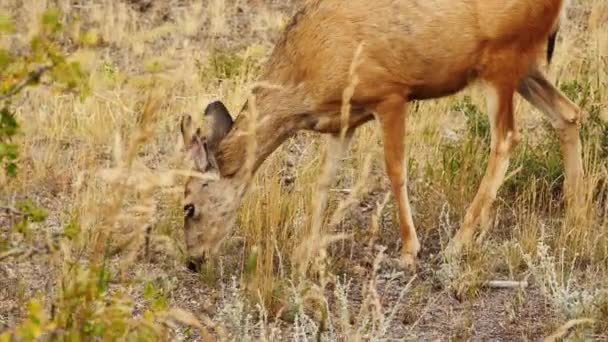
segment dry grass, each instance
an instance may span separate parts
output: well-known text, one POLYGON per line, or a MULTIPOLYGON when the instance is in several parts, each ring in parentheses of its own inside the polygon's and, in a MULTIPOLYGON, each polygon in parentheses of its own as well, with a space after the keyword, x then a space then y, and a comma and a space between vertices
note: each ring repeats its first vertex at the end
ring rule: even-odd
MULTIPOLYGON (((608 83, 608 8, 602 0, 573 0, 559 40, 550 78, 589 114, 581 132, 584 139, 586 211, 583 216, 566 213, 561 196, 562 171, 557 140, 540 115, 522 100, 516 108, 524 141, 517 147, 510 170, 514 172, 499 194, 493 222, 459 264, 443 264, 440 254, 458 227, 481 179, 490 145, 482 95, 476 87, 450 98, 413 104, 409 130, 410 190, 413 210, 423 249, 417 272, 403 272, 389 262, 400 253, 397 218, 384 171, 381 144, 374 122, 357 131, 342 158, 324 158, 324 138, 304 132, 289 140, 268 159, 257 174, 239 212, 238 228, 198 276, 185 271, 181 210, 183 171, 187 169, 178 130, 179 113, 190 113, 199 121, 205 104, 220 98, 234 114, 242 106, 263 62, 296 2, 210 0, 202 3, 166 0, 143 6, 144 1, 100 1, 88 2, 27 0, 20 4, 0 1, 0 9, 17 18, 17 22, 32 22, 46 7, 56 4, 70 17, 81 17, 82 25, 97 30, 105 46, 73 56, 89 70, 92 96, 84 100, 38 88, 27 92, 14 103, 24 130, 19 141, 23 154, 19 176, 0 186, 0 206, 28 198, 50 213, 45 223, 30 225, 28 232, 13 230, 0 212, 0 328, 12 332, 34 312, 91 336, 103 330, 111 340, 134 335, 144 339, 176 339, 281 340, 289 337, 297 340, 478 339, 537 340, 555 333, 569 320, 592 319, 597 323, 568 327, 572 339, 606 339, 608 291, 608 83), (529 280, 530 288, 501 290, 486 287, 487 280, 529 280)), ((13 44, 25 43, 36 27, 21 26, 13 44)))

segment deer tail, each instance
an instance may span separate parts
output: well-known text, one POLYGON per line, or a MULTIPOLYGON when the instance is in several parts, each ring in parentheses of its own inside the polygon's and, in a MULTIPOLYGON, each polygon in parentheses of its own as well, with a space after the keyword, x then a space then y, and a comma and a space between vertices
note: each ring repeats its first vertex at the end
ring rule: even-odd
POLYGON ((549 64, 551 64, 555 49, 556 40, 558 32, 558 28, 557 28, 549 35, 548 39, 547 48, 547 54, 546 56, 548 65, 549 64))

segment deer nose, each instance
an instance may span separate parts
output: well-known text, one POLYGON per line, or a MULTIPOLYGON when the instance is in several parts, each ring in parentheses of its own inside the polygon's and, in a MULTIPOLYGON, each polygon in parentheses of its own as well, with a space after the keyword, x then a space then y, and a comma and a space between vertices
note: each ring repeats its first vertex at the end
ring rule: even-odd
POLYGON ((195 212, 195 208, 194 204, 188 203, 190 204, 186 204, 183 209, 184 209, 184 213, 185 217, 190 218, 191 218, 194 216, 195 212))

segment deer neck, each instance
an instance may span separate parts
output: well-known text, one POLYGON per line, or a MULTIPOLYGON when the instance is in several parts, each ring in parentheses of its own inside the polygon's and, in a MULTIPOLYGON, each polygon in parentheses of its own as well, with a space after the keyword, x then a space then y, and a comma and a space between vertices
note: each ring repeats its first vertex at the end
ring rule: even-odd
POLYGON ((304 99, 298 96, 299 92, 295 88, 290 90, 282 89, 266 89, 255 92, 255 101, 246 103, 243 109, 239 114, 233 127, 229 133, 220 144, 216 156, 220 172, 222 177, 241 179, 256 172, 269 155, 274 151, 287 139, 294 135, 299 129, 303 128, 307 112, 304 99), (250 159, 248 159, 248 153, 251 153, 250 159), (253 146, 253 150, 247 148, 253 146))

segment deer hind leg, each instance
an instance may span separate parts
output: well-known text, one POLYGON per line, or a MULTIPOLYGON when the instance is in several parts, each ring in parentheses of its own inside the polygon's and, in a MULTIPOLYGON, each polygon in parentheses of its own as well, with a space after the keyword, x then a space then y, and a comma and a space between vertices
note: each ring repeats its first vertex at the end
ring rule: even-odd
POLYGON ((391 183, 392 191, 395 197, 398 206, 399 218, 402 240, 401 262, 408 267, 413 266, 420 247, 413 221, 407 190, 407 163, 405 157, 405 139, 407 116, 407 99, 397 95, 393 95, 388 97, 377 105, 374 111, 381 126, 383 136, 385 163, 388 175, 391 183))
POLYGON ((562 157, 564 162, 565 172, 565 178, 564 191, 567 203, 572 204, 577 207, 581 204, 580 187, 580 183, 584 175, 582 159, 582 150, 579 132, 579 125, 581 117, 581 110, 550 83, 538 69, 534 68, 520 84, 517 91, 529 102, 546 115, 553 127, 557 130, 560 141, 562 157))
POLYGON ((509 85, 502 85, 488 81, 485 88, 489 119, 491 126, 491 147, 490 156, 485 174, 479 186, 477 194, 466 212, 463 225, 448 246, 448 255, 453 255, 459 252, 463 246, 467 245, 472 239, 475 230, 478 225, 486 225, 488 221, 490 208, 496 197, 498 189, 503 183, 509 163, 510 156, 517 139, 517 133, 514 126, 513 107, 513 97, 516 87, 509 85))

